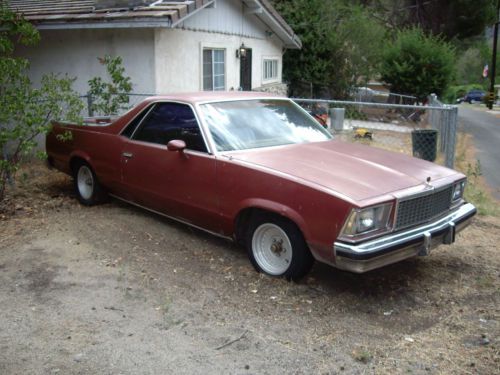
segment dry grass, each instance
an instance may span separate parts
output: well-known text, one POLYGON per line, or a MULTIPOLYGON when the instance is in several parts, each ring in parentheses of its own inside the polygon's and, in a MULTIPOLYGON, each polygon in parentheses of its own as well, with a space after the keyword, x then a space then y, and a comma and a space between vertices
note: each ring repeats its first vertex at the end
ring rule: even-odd
MULTIPOLYGON (((251 357, 280 348, 289 354, 287 364, 299 356, 309 361, 310 373, 439 374, 500 374, 500 254, 497 249, 500 238, 500 218, 487 215, 493 203, 489 200, 480 175, 470 177, 469 191, 480 191, 485 200, 484 216, 476 218, 473 224, 459 235, 457 243, 437 249, 430 257, 413 259, 362 275, 348 274, 317 264, 305 282, 292 284, 283 280, 260 276, 253 272, 243 252, 235 251, 227 244, 134 209, 114 203, 95 209, 81 208, 74 198, 70 179, 66 176, 46 169, 38 163, 23 167, 15 190, 11 189, 2 205, 4 222, 0 243, 4 250, 11 249, 14 259, 29 240, 26 233, 37 230, 40 236, 51 239, 64 231, 87 239, 93 255, 101 259, 120 259, 119 270, 139 278, 141 288, 152 292, 158 289, 162 336, 166 327, 174 327, 194 309, 201 318, 188 320, 194 331, 206 323, 218 328, 216 317, 224 317, 224 323, 250 332, 244 339, 252 344, 242 350, 241 357, 251 357), (126 233, 132 236, 116 235, 117 246, 103 246, 110 237, 110 233, 126 233), (184 298, 188 294, 193 301, 206 301, 199 311, 184 298), (80 211, 92 216, 92 221, 82 221, 80 211)), ((458 139, 457 167, 467 172, 468 164, 473 165, 475 156, 470 137, 461 134, 458 139)), ((283 364, 282 373, 294 373, 293 368, 283 364)), ((211 340, 223 329, 222 325, 207 340, 211 340)), ((217 347, 228 341, 222 341, 211 346, 217 347)), ((482 209, 480 201, 472 201, 482 209)))
POLYGON ((500 216, 500 211, 498 207, 498 203, 493 197, 489 188, 486 183, 481 171, 481 167, 479 161, 475 156, 476 152, 473 141, 472 136, 464 133, 458 133, 457 140, 455 168, 468 176, 468 183, 465 194, 465 198, 476 206, 480 215, 500 216))

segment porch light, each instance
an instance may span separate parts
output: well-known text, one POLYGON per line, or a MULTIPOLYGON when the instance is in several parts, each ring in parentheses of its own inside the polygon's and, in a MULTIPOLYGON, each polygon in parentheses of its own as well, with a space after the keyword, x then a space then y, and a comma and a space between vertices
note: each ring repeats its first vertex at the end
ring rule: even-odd
POLYGON ((246 57, 246 53, 247 51, 244 45, 244 43, 242 43, 240 47, 236 50, 236 58, 244 58, 246 57))

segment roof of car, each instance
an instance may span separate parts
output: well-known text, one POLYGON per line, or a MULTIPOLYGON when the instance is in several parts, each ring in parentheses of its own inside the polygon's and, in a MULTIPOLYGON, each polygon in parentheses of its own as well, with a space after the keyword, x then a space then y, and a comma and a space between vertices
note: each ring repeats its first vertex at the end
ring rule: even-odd
POLYGON ((261 92, 225 91, 218 91, 210 92, 200 91, 202 92, 179 93, 175 93, 150 97, 145 100, 152 101, 165 100, 180 101, 192 103, 213 102, 248 99, 269 98, 286 98, 283 96, 279 96, 279 95, 261 92))

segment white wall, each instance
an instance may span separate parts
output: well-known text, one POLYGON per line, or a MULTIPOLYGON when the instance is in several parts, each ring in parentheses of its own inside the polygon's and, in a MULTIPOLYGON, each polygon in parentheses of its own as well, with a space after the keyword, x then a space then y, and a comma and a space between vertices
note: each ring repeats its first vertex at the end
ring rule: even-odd
MULTIPOLYGON (((177 29, 156 29, 155 36, 155 49, 156 87, 158 93, 186 92, 202 90, 202 48, 223 48, 226 52, 226 90, 233 89, 237 90, 240 85, 240 60, 236 58, 236 51, 242 43, 248 48, 252 48, 252 88, 257 88, 263 86, 262 66, 264 57, 274 57, 278 59, 278 77, 275 82, 281 82, 282 60, 282 43, 272 37, 265 39, 250 38, 233 35, 187 30, 177 29)), ((274 83, 266 81, 266 85, 274 83)))
POLYGON ((236 58, 236 51, 243 42, 247 48, 252 48, 252 89, 281 82, 282 62, 282 42, 276 36, 265 32, 268 28, 253 14, 244 14, 241 0, 217 0, 216 8, 206 8, 195 14, 175 29, 158 28, 154 29, 88 29, 66 30, 41 30, 42 41, 36 46, 20 50, 20 54, 31 60, 31 78, 35 85, 39 82, 42 75, 50 72, 68 74, 77 78, 73 88, 83 95, 88 91, 88 80, 93 77, 106 75, 104 67, 96 59, 107 54, 123 57, 126 72, 132 79, 134 93, 165 93, 195 91, 202 90, 202 48, 223 48, 226 52, 225 76, 227 90, 233 89, 237 90, 240 85, 240 60, 236 58), (264 57, 278 59, 278 76, 276 80, 263 82, 262 71, 264 57))
POLYGON ((198 13, 190 17, 179 26, 192 30, 203 31, 216 31, 216 32, 243 36, 251 38, 260 38, 262 39, 266 37, 265 30, 270 29, 260 21, 255 15, 249 14, 244 14, 244 3, 240 0, 216 0, 215 7, 210 8, 206 8, 198 13))
POLYGON ((81 29, 79 30, 41 30, 41 42, 36 46, 18 50, 18 54, 28 58, 31 62, 30 77, 35 85, 39 82, 42 75, 52 72, 70 75, 77 78, 73 88, 80 93, 85 94, 88 90, 87 80, 96 76, 104 76, 106 72, 105 67, 98 62, 97 57, 102 57, 107 54, 114 56, 122 56, 127 75, 131 77, 133 85, 133 92, 139 92, 152 93, 156 92, 154 73, 155 67, 154 29, 81 29))

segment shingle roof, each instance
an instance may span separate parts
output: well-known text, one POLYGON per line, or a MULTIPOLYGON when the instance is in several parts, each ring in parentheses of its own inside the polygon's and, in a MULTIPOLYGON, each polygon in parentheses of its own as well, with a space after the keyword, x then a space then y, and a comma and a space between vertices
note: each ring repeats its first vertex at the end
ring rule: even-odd
MULTIPOLYGON (((150 25, 154 23, 158 26, 169 27, 174 27, 188 17, 203 8, 213 4, 214 0, 107 0, 48 0, 44 1, 30 0, 10 0, 7 4, 11 10, 23 14, 25 18, 40 27, 49 28, 55 25, 59 28, 72 27, 83 24, 98 24, 103 25, 121 22, 146 22, 150 25)), ((301 46, 300 39, 296 36, 291 28, 267 0, 242 0, 247 6, 256 4, 265 10, 264 14, 258 15, 266 23, 270 22, 271 26, 288 47, 296 48, 301 46)))
POLYGON ((175 23, 197 9, 201 8, 210 4, 214 0, 156 1, 135 1, 121 2, 127 6, 113 6, 105 7, 112 2, 89 0, 51 0, 47 1, 25 0, 10 0, 10 8, 15 11, 23 14, 26 19, 36 23, 59 22, 63 21, 67 22, 90 21, 108 21, 129 19, 136 18, 155 18, 160 17, 164 18, 171 24, 175 23))

